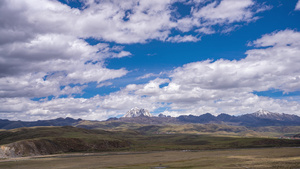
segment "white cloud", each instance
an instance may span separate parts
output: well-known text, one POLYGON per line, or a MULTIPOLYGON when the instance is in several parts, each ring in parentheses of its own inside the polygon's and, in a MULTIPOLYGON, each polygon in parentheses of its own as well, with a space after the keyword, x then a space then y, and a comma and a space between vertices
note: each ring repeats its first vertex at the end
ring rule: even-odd
POLYGON ((1 87, 0 92, 0 97, 43 97, 51 95, 57 96, 63 94, 81 93, 77 88, 73 88, 68 92, 60 90, 60 86, 67 86, 72 83, 75 84, 85 84, 89 82, 99 82, 123 76, 128 72, 124 69, 115 70, 105 68, 102 62, 106 58, 120 54, 126 51, 119 51, 116 53, 108 47, 106 45, 100 44, 93 46, 88 45, 85 41, 70 36, 54 34, 48 34, 44 35, 37 35, 34 39, 24 42, 19 42, 11 43, 0 46, 1 55, 0 56, 0 83, 1 87), (86 63, 89 61, 99 63, 86 63))
POLYGON ((157 78, 157 79, 151 81, 145 85, 142 85, 142 88, 140 88, 134 92, 136 93, 134 94, 143 95, 158 95, 156 94, 160 92, 160 85, 166 83, 170 82, 169 81, 168 79, 161 79, 157 78))
POLYGON ((211 25, 220 24, 220 25, 229 23, 245 21, 247 22, 252 20, 254 14, 251 10, 251 8, 254 4, 255 3, 251 0, 238 1, 234 0, 224 0, 219 3, 215 1, 202 8, 193 11, 193 15, 198 18, 202 18, 207 21, 202 24, 208 25, 206 24, 211 25))
MULTIPOLYGON (((97 3, 93 1, 84 1, 85 7, 81 10, 64 5, 57 1, 43 0, 29 0, 25 1, 11 0, 4 0, 1 4, 1 16, 8 16, 0 20, 6 27, 0 27, 1 43, 8 43, 14 41, 25 41, 33 37, 37 34, 54 33, 73 35, 77 37, 88 38, 90 37, 106 41, 111 41, 119 43, 143 43, 153 39, 164 41, 171 35, 171 30, 176 29, 186 32, 193 31, 193 27, 200 28, 216 25, 240 23, 241 22, 248 22, 256 19, 255 14, 260 11, 253 12, 255 7, 252 0, 239 1, 231 0, 224 0, 219 3, 214 1, 205 6, 199 5, 191 11, 191 15, 184 18, 177 18, 171 14, 175 9, 171 6, 178 1, 164 0, 153 1, 143 0, 120 1, 116 0, 109 1, 105 0, 97 1, 97 3)), ((261 4, 261 8, 265 7, 261 4)))
POLYGON ((201 39, 200 37, 196 37, 191 35, 187 35, 181 36, 182 35, 177 35, 173 37, 170 37, 166 40, 169 42, 177 43, 186 42, 196 42, 201 40, 201 39))
POLYGON ((102 119, 124 113, 134 105, 152 110, 164 106, 168 103, 171 108, 170 112, 185 113, 189 112, 197 114, 207 111, 225 111, 233 114, 241 110, 247 110, 260 106, 272 105, 276 107, 291 107, 298 108, 297 103, 280 101, 256 96, 250 93, 254 90, 262 91, 271 88, 279 89, 287 92, 299 90, 299 72, 298 67, 299 45, 298 32, 288 30, 266 35, 252 44, 269 48, 252 50, 247 52, 248 57, 240 61, 219 60, 214 62, 208 61, 191 63, 176 69, 169 74, 172 80, 158 78, 143 85, 132 84, 118 92, 105 96, 96 96, 89 99, 79 98, 72 98, 72 94, 81 94, 87 83, 92 82, 98 82, 98 87, 111 84, 104 81, 125 76, 128 72, 125 68, 116 70, 106 68, 104 63, 106 58, 119 58, 132 55, 119 46, 112 47, 104 43, 93 45, 88 44, 84 39, 88 38, 119 43, 145 43, 151 40, 169 41, 174 43, 185 42, 196 42, 200 40, 199 35, 181 35, 180 33, 190 34, 201 33, 208 34, 225 31, 232 31, 236 26, 256 19, 255 1, 250 0, 240 1, 229 0, 213 1, 207 4, 200 0, 189 2, 198 4, 190 11, 190 15, 183 18, 177 18, 172 13, 175 9, 171 7, 175 2, 186 3, 182 1, 162 0, 138 0, 122 1, 116 0, 84 1, 85 7, 81 10, 70 7, 54 0, 1 0, 0 5, 0 16, 6 16, 0 18, 0 106, 0 117, 14 119, 26 119, 31 120, 53 118, 62 116, 79 117, 89 119, 102 119), (52 96, 56 97, 51 100, 44 99, 39 102, 30 100, 30 98, 52 96), (172 30, 179 31, 178 36, 171 35, 172 30), (221 110, 216 108, 216 100, 220 104, 221 110), (68 95, 68 98, 57 98, 61 95, 68 95), (185 112, 177 111, 184 106, 185 112), (163 83, 170 83, 166 86, 160 87, 163 83), (214 26, 218 26, 220 30, 214 30, 214 26), (289 59, 282 58, 283 55, 289 59), (70 84, 80 84, 74 86, 70 84))
POLYGON ((0 118, 7 118, 17 120, 17 119, 28 120, 53 119, 52 118, 64 117, 83 118, 90 119, 105 118, 106 115, 99 112, 96 108, 99 104, 97 102, 97 98, 88 99, 80 98, 74 99, 76 98, 65 98, 55 99, 48 101, 40 102, 32 101, 26 98, 2 98, 0 101, 1 105, 6 105, 0 108, 0 118), (94 115, 97 114, 97 116, 94 115))
POLYGON ((115 55, 114 58, 120 58, 124 57, 132 55, 131 54, 131 53, 127 51, 121 51, 121 52, 115 55))
POLYGON ((300 41, 299 43, 300 36, 300 32, 292 31, 294 30, 287 30, 289 29, 282 31, 274 32, 270 34, 267 34, 263 36, 259 39, 253 42, 253 43, 256 47, 260 47, 277 46, 291 46, 291 45, 296 47, 300 46, 300 41))
POLYGON ((113 57, 120 54, 124 56, 124 52, 127 54, 129 53, 125 51, 120 51, 116 53, 106 46, 107 45, 100 44, 93 46, 88 45, 84 40, 80 39, 70 36, 58 34, 47 34, 43 35, 37 35, 35 38, 25 42, 16 42, 7 44, 0 46, 1 53, 0 58, 1 58, 0 63, 2 69, 0 77, 1 76, 20 74, 34 71, 35 72, 62 71, 68 69, 74 68, 72 64, 76 64, 77 67, 79 62, 83 64, 88 61, 102 61, 106 58, 113 57))
POLYGON ((146 74, 142 76, 135 78, 138 80, 142 79, 146 79, 152 77, 159 76, 153 73, 149 73, 147 74, 146 74))
MULTIPOLYGON (((94 120, 104 120, 112 116, 124 115, 124 113, 122 110, 126 109, 126 111, 131 108, 130 106, 134 101, 137 106, 146 105, 141 103, 144 101, 136 96, 128 96, 120 97, 111 95, 110 98, 95 96, 91 98, 87 99, 83 98, 55 98, 51 100, 46 100, 39 102, 31 100, 27 98, 0 98, 0 104, 4 106, 0 106, 0 119, 5 119, 18 120, 20 119, 28 121, 38 120, 45 119, 50 119, 62 117, 67 117, 87 119, 94 120)), ((149 110, 153 110, 153 106, 149 105, 149 110)))
MULTIPOLYGON (((260 48, 246 51, 247 57, 238 61, 234 60, 233 61, 225 60, 194 62, 175 69, 168 74, 169 79, 159 78, 152 80, 145 84, 131 84, 119 91, 105 96, 96 96, 90 99, 78 98, 56 98, 39 102, 33 101, 27 98, 2 98, 0 112, 1 116, 13 119, 17 117, 31 120, 35 119, 52 118, 63 116, 67 116, 79 118, 103 120, 111 116, 116 116, 124 114, 127 110, 134 106, 143 107, 153 111, 158 108, 167 107, 167 109, 164 113, 168 115, 177 116, 184 114, 191 114, 198 115, 209 112, 213 114, 226 113, 234 115, 245 113, 250 113, 262 108, 275 112, 292 113, 300 115, 299 110, 300 106, 299 102, 292 99, 275 99, 267 97, 258 96, 252 93, 254 91, 265 91, 271 89, 278 89, 286 92, 299 91, 300 72, 299 63, 300 46, 298 39, 299 32, 291 30, 284 30, 265 35, 252 43, 260 48), (283 39, 281 37, 291 37, 283 39)), ((68 87, 63 92, 69 93, 78 92, 82 90, 68 87)))
POLYGON ((138 96, 148 102, 162 103, 157 106, 166 107, 165 102, 169 108, 165 113, 169 115, 176 113, 173 115, 188 114, 195 114, 197 115, 209 112, 214 114, 223 113, 233 114, 250 113, 256 111, 261 108, 276 112, 292 113, 300 115, 299 112, 300 104, 296 101, 264 97, 253 94, 254 91, 266 91, 272 89, 277 89, 286 92, 299 91, 300 68, 299 67, 300 61, 298 56, 300 55, 299 32, 288 30, 284 30, 265 35, 252 43, 259 47, 265 46, 267 48, 253 49, 246 52, 247 57, 238 61, 225 60, 194 62, 175 69, 169 75, 171 80, 158 78, 146 84, 138 85, 133 84, 129 85, 120 92, 114 95, 122 94, 122 96, 127 95, 134 97, 138 96), (168 82, 167 86, 161 87, 159 86, 168 82))
POLYGON ((199 20, 198 22, 198 18, 194 17, 184 17, 186 18, 179 19, 177 22, 177 29, 178 29, 183 32, 188 32, 192 29, 194 28, 192 27, 199 27, 200 25, 199 20))
MULTIPOLYGON (((175 103, 177 98, 179 103, 186 101, 191 102, 191 100, 198 102, 204 101, 210 102, 212 106, 216 100, 219 104, 230 101, 234 103, 238 102, 229 107, 240 107, 237 105, 244 105, 250 102, 243 102, 252 98, 256 98, 254 107, 258 109, 259 102, 264 103, 263 106, 273 109, 271 105, 275 104, 278 112, 283 109, 288 110, 285 106, 292 103, 286 103, 283 101, 278 101, 271 99, 267 99, 253 95, 251 92, 256 91, 265 91, 271 89, 278 89, 287 92, 298 91, 300 86, 299 81, 300 67, 299 69, 300 59, 299 61, 300 47, 299 41, 300 39, 299 32, 288 30, 267 34, 253 43, 260 46, 272 46, 265 49, 254 49, 246 52, 247 56, 246 58, 239 61, 219 60, 214 62, 208 61, 190 63, 174 70, 171 74, 172 80, 170 84, 174 83, 181 89, 169 96, 167 95, 161 95, 167 100, 174 99, 170 102, 175 103), (283 108, 277 108, 281 106, 277 106, 281 104, 283 108), (283 41, 282 37, 286 37, 283 41)), ((297 108, 300 103, 293 102, 297 108)), ((206 103, 202 105, 210 105, 206 103)), ((245 106, 249 109, 249 105, 245 106)))
POLYGON ((111 82, 104 82, 99 84, 95 87, 97 88, 100 88, 106 86, 110 86, 114 84, 111 82))
POLYGON ((196 30, 196 32, 207 34, 212 34, 216 33, 215 30, 214 30, 211 28, 206 27, 202 27, 202 28, 196 30))
POLYGON ((257 13, 272 9, 268 6, 264 5, 258 5, 257 2, 250 0, 239 1, 233 0, 223 0, 221 1, 212 1, 205 4, 204 1, 189 1, 188 4, 192 4, 194 5, 189 16, 184 17, 177 20, 177 29, 183 32, 189 32, 195 28, 195 32, 207 34, 211 34, 219 32, 220 33, 227 33, 235 30, 235 29, 240 27, 246 23, 252 22, 260 18, 256 16, 257 13))
POLYGON ((299 0, 296 5, 295 10, 300 10, 300 0, 299 0))
POLYGON ((298 56, 300 52, 300 46, 299 41, 300 37, 300 33, 290 30, 287 30, 265 35, 260 39, 253 42, 258 46, 272 46, 265 49, 254 49, 246 52, 247 56, 246 58, 239 61, 219 60, 212 62, 208 60, 206 61, 190 63, 174 70, 171 76, 173 82, 179 83, 180 82, 185 83, 199 87, 202 89, 225 89, 244 88, 244 90, 253 91, 253 90, 260 91, 264 91, 273 88, 282 90, 287 92, 299 90, 296 86, 298 85, 297 80, 299 78, 300 70, 298 65, 300 61, 298 56))
POLYGON ((65 78, 65 80, 69 83, 71 83, 78 84, 76 83, 83 84, 90 82, 94 82, 95 81, 99 83, 106 80, 112 79, 123 76, 127 74, 127 72, 125 69, 115 70, 104 68, 103 68, 99 65, 89 65, 87 66, 83 66, 81 70, 79 67, 79 69, 75 71, 68 74, 65 78))

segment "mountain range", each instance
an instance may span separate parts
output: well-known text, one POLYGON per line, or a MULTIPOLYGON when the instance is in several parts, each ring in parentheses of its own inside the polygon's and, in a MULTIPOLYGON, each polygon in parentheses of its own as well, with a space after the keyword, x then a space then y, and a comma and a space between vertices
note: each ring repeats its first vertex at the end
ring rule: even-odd
POLYGON ((29 122, 27 121, 12 121, 5 119, 6 120, 0 119, 0 129, 11 129, 25 127, 43 126, 73 126, 75 125, 83 119, 75 119, 67 117, 68 118, 60 118, 49 120, 41 120, 29 122))
MULTIPOLYGON (((222 114, 215 116, 209 113, 203 114, 198 116, 192 115, 183 115, 178 117, 174 117, 168 116, 161 114, 158 116, 153 116, 149 111, 145 109, 134 108, 129 111, 121 118, 110 118, 105 121, 122 122, 130 123, 149 124, 180 124, 197 123, 204 124, 211 123, 224 124, 236 126, 260 127, 263 126, 300 126, 300 117, 296 115, 293 115, 281 113, 276 113, 270 112, 266 110, 261 110, 254 113, 241 115, 239 116, 234 116, 226 114, 222 114)), ((67 117, 69 118, 60 118, 49 120, 41 120, 30 122, 19 121, 1 120, 0 118, 0 129, 11 129, 24 127, 43 126, 80 126, 80 122, 87 120, 78 119, 74 119, 67 117)))
POLYGON ((127 122, 141 123, 152 124, 175 123, 199 123, 203 124, 208 123, 219 123, 217 124, 223 123, 231 125, 248 126, 254 127, 265 126, 295 126, 300 125, 300 117, 296 115, 293 115, 281 113, 276 113, 265 110, 260 110, 250 114, 246 114, 238 116, 234 116, 226 114, 222 114, 215 116, 209 113, 203 114, 198 116, 192 115, 184 115, 177 117, 172 117, 161 114, 157 117, 152 116, 149 112, 150 115, 142 114, 139 116, 128 116, 128 114, 121 118, 109 119, 112 120, 127 122))
POLYGON ((291 115, 282 113, 276 113, 270 112, 266 110, 260 110, 258 111, 250 114, 246 114, 239 116, 233 116, 226 114, 221 114, 217 116, 213 116, 212 114, 208 113, 198 116, 191 115, 185 116, 180 116, 178 117, 179 121, 194 123, 225 123, 234 125, 249 126, 255 127, 258 126, 295 126, 300 125, 300 117, 296 115, 291 115))

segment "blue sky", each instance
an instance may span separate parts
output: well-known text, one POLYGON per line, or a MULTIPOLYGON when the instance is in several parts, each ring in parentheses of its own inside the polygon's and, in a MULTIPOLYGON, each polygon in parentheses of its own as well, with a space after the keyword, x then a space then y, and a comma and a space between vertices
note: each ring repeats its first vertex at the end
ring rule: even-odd
POLYGON ((189 114, 200 115, 208 112, 216 115, 222 113, 237 115, 254 112, 260 109, 264 109, 274 112, 300 115, 300 21, 300 1, 296 0, 180 0, 130 0, 126 1, 110 0, 5 0, 0 2, 1 13, 0 30, 0 119, 27 120, 48 119, 60 117, 68 117, 98 120, 121 116, 132 107, 146 108, 156 115, 160 113, 173 116, 189 114))

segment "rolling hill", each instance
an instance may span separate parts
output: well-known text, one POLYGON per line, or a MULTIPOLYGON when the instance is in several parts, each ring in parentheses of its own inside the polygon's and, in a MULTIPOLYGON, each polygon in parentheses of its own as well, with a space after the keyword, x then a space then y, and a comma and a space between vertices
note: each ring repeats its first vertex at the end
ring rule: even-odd
POLYGON ((129 145, 129 144, 126 140, 122 139, 122 134, 129 134, 125 133, 112 132, 101 130, 89 130, 81 128, 77 128, 69 126, 65 126, 63 127, 39 127, 23 128, 15 129, 4 131, 0 131, 0 143, 1 147, 0 152, 0 158, 16 157, 38 155, 42 155, 62 153, 73 152, 84 152, 107 151, 111 151, 115 149, 120 149, 129 145))
POLYGON ((295 140, 260 137, 249 137, 234 135, 222 135, 225 129, 228 134, 237 133, 249 132, 247 128, 242 127, 234 128, 229 127, 227 128, 213 124, 206 125, 182 126, 162 126, 152 125, 136 126, 136 129, 129 129, 120 131, 94 130, 79 128, 69 126, 61 127, 38 127, 22 128, 3 131, 0 131, 0 158, 9 158, 27 156, 33 156, 63 153, 78 152, 96 152, 119 151, 154 151, 177 150, 208 150, 221 149, 244 148, 279 147, 289 147, 300 146, 300 140, 295 140))

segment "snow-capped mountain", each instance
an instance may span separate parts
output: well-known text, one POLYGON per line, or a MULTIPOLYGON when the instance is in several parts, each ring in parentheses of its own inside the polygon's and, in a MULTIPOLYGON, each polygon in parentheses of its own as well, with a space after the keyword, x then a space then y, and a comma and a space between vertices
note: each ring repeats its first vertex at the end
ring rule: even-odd
POLYGON ((182 122, 189 123, 228 123, 245 126, 251 126, 255 127, 262 126, 287 126, 292 125, 290 126, 300 125, 300 117, 296 115, 293 115, 281 113, 275 113, 265 110, 260 110, 258 111, 250 114, 246 114, 239 116, 233 116, 226 114, 221 114, 216 117, 208 113, 203 115, 197 116, 190 115, 188 116, 181 116, 177 117, 178 120, 182 122))
MULTIPOLYGON (((253 127, 266 126, 300 126, 300 117, 296 115, 287 114, 283 113, 276 113, 265 110, 260 110, 256 112, 237 116, 230 115, 226 114, 222 114, 215 116, 209 113, 203 114, 199 116, 191 115, 184 115, 177 117, 169 117, 171 116, 166 117, 165 115, 153 116, 147 110, 138 108, 133 108, 129 111, 122 117, 150 117, 148 118, 120 118, 119 120, 128 122, 128 121, 137 123, 148 124, 148 123, 152 124, 156 123, 160 124, 165 122, 172 123, 203 123, 201 124, 210 123, 222 123, 234 125, 249 126, 253 127)), ((117 120, 119 119, 114 119, 117 120)))
POLYGON ((275 113, 265 110, 260 110, 258 111, 249 115, 254 116, 258 118, 274 120, 283 121, 299 121, 299 117, 295 115, 291 115, 282 113, 275 113))
POLYGON ((251 114, 252 115, 259 118, 272 119, 277 120, 281 120, 283 116, 284 115, 279 113, 275 113, 265 110, 260 110, 256 112, 251 114))
POLYGON ((275 114, 279 114, 277 113, 273 113, 269 111, 265 110, 261 109, 263 110, 260 110, 252 114, 258 117, 261 117, 270 115, 275 114))
POLYGON ((146 117, 152 117, 152 114, 147 110, 142 108, 138 108, 136 107, 134 108, 133 108, 127 112, 124 116, 125 117, 141 117, 139 116, 146 117))

